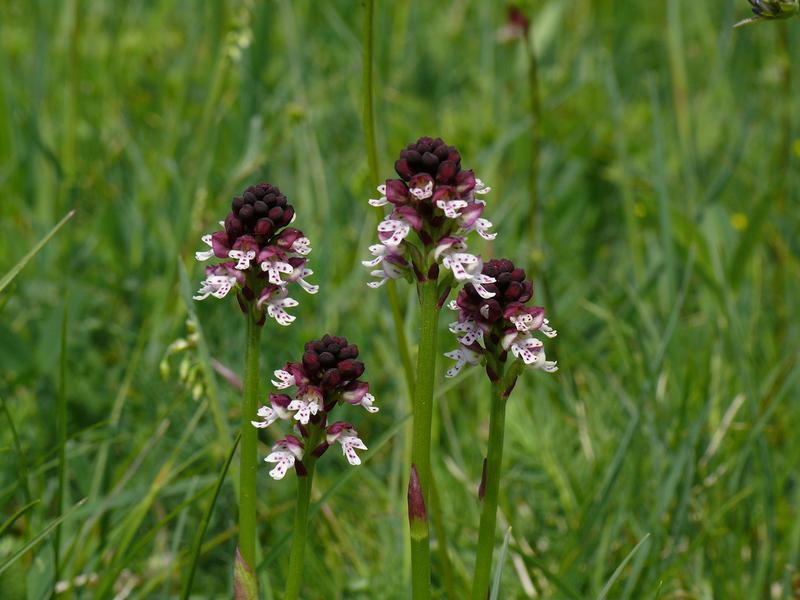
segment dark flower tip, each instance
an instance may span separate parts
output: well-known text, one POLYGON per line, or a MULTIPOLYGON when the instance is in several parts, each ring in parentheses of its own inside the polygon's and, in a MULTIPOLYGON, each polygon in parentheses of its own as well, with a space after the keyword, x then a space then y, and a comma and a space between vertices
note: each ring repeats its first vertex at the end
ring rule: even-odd
POLYGON ((520 268, 516 268, 512 261, 505 259, 493 259, 483 265, 482 273, 496 279, 494 283, 482 284, 486 290, 495 294, 493 298, 483 298, 471 283, 465 285, 457 300, 459 307, 472 314, 477 318, 492 323, 503 318, 505 309, 509 305, 513 303, 524 304, 533 297, 533 285, 531 281, 526 279, 526 272, 520 268))
POLYGON ((354 381, 364 373, 365 367, 363 362, 356 360, 359 353, 357 346, 349 343, 345 338, 326 334, 320 339, 305 343, 302 365, 304 372, 312 384, 320 386, 325 391, 330 391, 354 381))
POLYGON ((414 143, 408 144, 406 148, 400 152, 400 157, 395 163, 395 170, 402 179, 408 182, 416 175, 425 173, 434 178, 438 183, 447 184, 455 183, 456 177, 461 169, 461 157, 455 147, 447 145, 441 138, 421 137, 414 143))
POLYGON ((263 244, 278 231, 290 223, 294 215, 294 209, 277 187, 267 183, 260 183, 246 189, 242 195, 234 198, 231 204, 231 211, 226 218, 224 224, 226 232, 230 238, 235 239, 245 235, 250 235, 256 238, 258 244, 263 244))

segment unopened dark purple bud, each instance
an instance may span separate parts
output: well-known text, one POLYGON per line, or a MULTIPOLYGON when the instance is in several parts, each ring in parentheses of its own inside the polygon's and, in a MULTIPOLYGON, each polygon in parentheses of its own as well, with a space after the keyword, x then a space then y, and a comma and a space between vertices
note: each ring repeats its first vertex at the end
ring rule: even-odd
POLYGON ((524 281, 525 277, 525 271, 520 268, 516 268, 511 272, 512 278, 515 281, 520 282, 524 281))
POLYGON ((255 215, 253 206, 245 203, 239 211, 238 215, 240 220, 244 222, 248 221, 254 218, 255 215))
POLYGON ((432 174, 435 174, 438 168, 439 164, 439 159, 435 155, 428 151, 426 151, 422 157, 422 162, 426 170, 432 174))
POLYGON ((346 359, 338 363, 337 369, 345 379, 355 379, 359 377, 364 373, 365 367, 363 362, 350 359, 346 359))
POLYGON ((235 197, 232 202, 231 207, 234 212, 238 212, 238 211, 242 206, 244 202, 243 198, 241 197, 235 197))
POLYGON ((319 372, 321 367, 319 358, 317 354, 312 352, 305 352, 303 355, 302 360, 304 368, 313 374, 319 372))
POLYGON ((319 354, 319 361, 323 368, 328 368, 333 367, 336 363, 336 358, 331 353, 326 351, 319 354))
POLYGON ((275 222, 279 222, 283 215, 283 208, 275 206, 268 210, 267 216, 275 222))
POLYGON ((340 351, 339 355, 340 359, 352 359, 357 357, 359 352, 357 345, 351 344, 346 346, 340 351))
POLYGON ((225 228, 226 232, 230 238, 237 238, 242 235, 244 231, 243 226, 241 222, 233 213, 229 213, 225 220, 225 228))
POLYGON ((253 208, 256 218, 260 218, 266 216, 269 210, 267 206, 264 202, 259 200, 254 203, 253 208))
POLYGON ((291 221, 295 213, 294 207, 290 206, 286 206, 283 212, 282 218, 279 223, 280 226, 284 226, 288 225, 291 221))
POLYGON ((254 205, 257 200, 257 197, 252 188, 248 188, 245 192, 243 196, 243 203, 254 205))
POLYGON ((458 165, 452 161, 447 160, 439 165, 438 171, 436 177, 437 182, 444 183, 449 183, 458 171, 458 165))
POLYGON ((405 180, 409 180, 412 176, 413 172, 407 160, 403 158, 396 161, 395 164, 395 170, 399 176, 405 180))
POLYGON ((323 387, 328 390, 331 390, 335 388, 341 383, 342 377, 337 369, 328 369, 323 375, 321 383, 323 387))
POLYGON ((524 289, 520 283, 514 281, 509 284, 504 294, 505 299, 511 301, 515 301, 519 300, 523 293, 524 289))
POLYGON ((265 236, 270 236, 274 231, 274 223, 270 219, 265 217, 258 220, 254 230, 256 235, 265 236))

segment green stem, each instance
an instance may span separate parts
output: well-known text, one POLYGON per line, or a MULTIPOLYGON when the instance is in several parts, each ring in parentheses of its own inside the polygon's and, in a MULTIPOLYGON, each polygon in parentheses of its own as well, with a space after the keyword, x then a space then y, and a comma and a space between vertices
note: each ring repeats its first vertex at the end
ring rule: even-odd
POLYGON ((529 175, 528 238, 529 247, 532 251, 536 248, 538 223, 538 218, 540 210, 539 185, 541 138, 541 123, 542 117, 538 62, 536 54, 532 29, 525 40, 528 45, 528 79, 530 99, 531 127, 530 135, 531 159, 529 175))
POLYGON ((247 314, 247 333, 246 362, 242 408, 242 415, 240 463, 239 531, 239 551, 245 562, 252 568, 255 564, 256 518, 257 431, 249 422, 256 417, 259 375, 260 340, 262 327, 256 323, 252 314, 247 314))
POLYGON ((312 453, 322 437, 323 429, 309 426, 311 431, 309 439, 305 442, 305 453, 303 464, 306 470, 306 476, 297 476, 297 497, 294 520, 292 544, 289 563, 289 569, 284 600, 298 600, 304 574, 304 558, 308 527, 308 515, 316 458, 312 453))
MULTIPOLYGON (((414 397, 414 414, 412 448, 412 462, 417 469, 425 505, 429 507, 431 470, 430 465, 431 426, 436 354, 438 316, 439 318, 437 281, 426 281, 420 285, 421 307, 421 325, 417 367, 416 387, 414 397)), ((430 557, 429 534, 426 526, 424 534, 411 535, 412 567, 412 597, 416 600, 430 597, 430 557)))
MULTIPOLYGON (((365 5, 364 38, 363 77, 363 116, 365 139, 371 185, 376 185, 379 180, 377 150, 375 131, 373 62, 374 50, 374 0, 366 0, 365 5)), ((394 324, 395 335, 402 368, 410 395, 413 394, 414 384, 413 367, 403 324, 403 315, 395 281, 389 280, 385 285, 394 324)), ((383 211, 379 206, 375 211, 377 222, 383 220, 383 211)))
POLYGON ((485 492, 480 520, 479 537, 473 582, 472 595, 472 600, 484 600, 488 597, 494 545, 498 499, 504 437, 506 400, 502 381, 492 383, 492 395, 490 419, 490 428, 485 479, 485 492))

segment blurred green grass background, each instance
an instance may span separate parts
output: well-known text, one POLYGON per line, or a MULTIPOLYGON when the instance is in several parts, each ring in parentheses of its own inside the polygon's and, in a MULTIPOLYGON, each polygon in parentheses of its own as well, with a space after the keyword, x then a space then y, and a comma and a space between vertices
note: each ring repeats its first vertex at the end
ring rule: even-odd
MULTIPOLYGON (((526 236, 531 125, 524 44, 497 40, 506 15, 503 2, 454 0, 446 2, 377 2, 375 22, 376 121, 381 174, 389 178, 398 149, 421 135, 443 136, 492 188, 486 213, 500 234, 493 244, 473 242, 485 256, 506 256, 526 266, 560 336, 551 345, 561 368, 555 376, 527 373, 510 404, 497 546, 511 527, 500 598, 796 598, 800 584, 798 342, 800 102, 800 23, 795 20, 732 30, 749 11, 745 0, 637 2, 544 0, 523 5, 531 16, 542 94, 541 215, 533 245, 526 236)), ((293 327, 265 326, 262 361, 263 377, 298 354, 304 341, 330 331, 359 343, 381 411, 374 419, 350 414, 375 454, 355 471, 334 455, 320 464, 316 496, 348 476, 312 522, 305 593, 306 598, 407 598, 403 418, 409 406, 383 291, 368 290, 363 266, 375 224, 362 122, 362 3, 353 1, 32 1, 0 4, 0 273, 5 273, 71 208, 77 213, 0 296, 0 524, 32 500, 39 500, 0 537, 0 565, 59 515, 57 422, 61 326, 67 312, 65 383, 68 419, 66 508, 88 497, 61 525, 59 581, 87 575, 58 597, 94 598, 106 584, 127 598, 176 598, 186 574, 189 548, 239 422, 238 392, 211 369, 209 358, 242 372, 244 323, 232 301, 188 303, 182 268, 194 290, 202 274, 192 257, 239 190, 262 179, 278 184, 298 209, 297 225, 312 239, 317 296, 301 295, 293 327), (196 310, 201 346, 171 357, 164 376, 158 366, 196 310)), ((468 590, 478 523, 477 487, 487 435, 488 386, 478 372, 445 383, 441 367, 433 460, 457 590, 468 590)), ((259 483, 262 593, 283 585, 295 489, 292 481, 273 482, 263 470, 259 483)), ((194 588, 194 598, 228 597, 236 527, 235 477, 229 475, 211 520, 194 588)), ((48 598, 56 579, 53 534, 0 575, 1 598, 48 598)), ((401 284, 409 338, 416 341, 415 297, 401 284)), ((442 328, 440 349, 450 350, 453 338, 442 328)), ((442 586, 440 556, 434 553, 437 590, 442 586)))

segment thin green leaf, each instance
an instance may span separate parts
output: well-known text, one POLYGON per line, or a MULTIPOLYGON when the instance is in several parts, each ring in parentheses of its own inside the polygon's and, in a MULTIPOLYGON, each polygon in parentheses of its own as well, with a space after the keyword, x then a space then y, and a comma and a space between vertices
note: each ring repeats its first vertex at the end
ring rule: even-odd
POLYGON ((187 600, 191 591, 193 581, 200 555, 203 541, 206 532, 221 489, 223 485, 228 471, 240 439, 238 434, 225 461, 225 462, 215 485, 212 497, 203 514, 198 531, 193 542, 189 560, 189 572, 184 584, 181 594, 181 600, 187 600))
POLYGON ((624 568, 630 561, 645 542, 649 539, 650 535, 648 532, 628 554, 619 565, 604 586, 597 598, 597 600, 604 600, 607 596, 611 588, 621 575, 624 568))
POLYGON ((17 519, 31 508, 40 502, 40 500, 36 500, 32 501, 27 504, 19 509, 8 519, 0 526, 0 538, 5 532, 17 519))
POLYGON ((52 228, 48 234, 43 237, 10 271, 0 279, 0 293, 14 280, 19 273, 26 265, 44 246, 60 229, 65 223, 75 215, 75 209, 68 213, 52 228))
POLYGON ((504 541, 499 554, 496 566, 491 590, 490 591, 490 600, 498 600, 499 598, 500 583, 503 569, 507 553, 511 535, 511 527, 509 527, 504 537, 504 541))
POLYGON ((68 511, 58 518, 54 520, 44 528, 41 532, 36 535, 18 551, 0 565, 0 575, 15 562, 49 535, 51 531, 72 514, 81 506, 86 502, 85 498, 76 504, 68 511))

